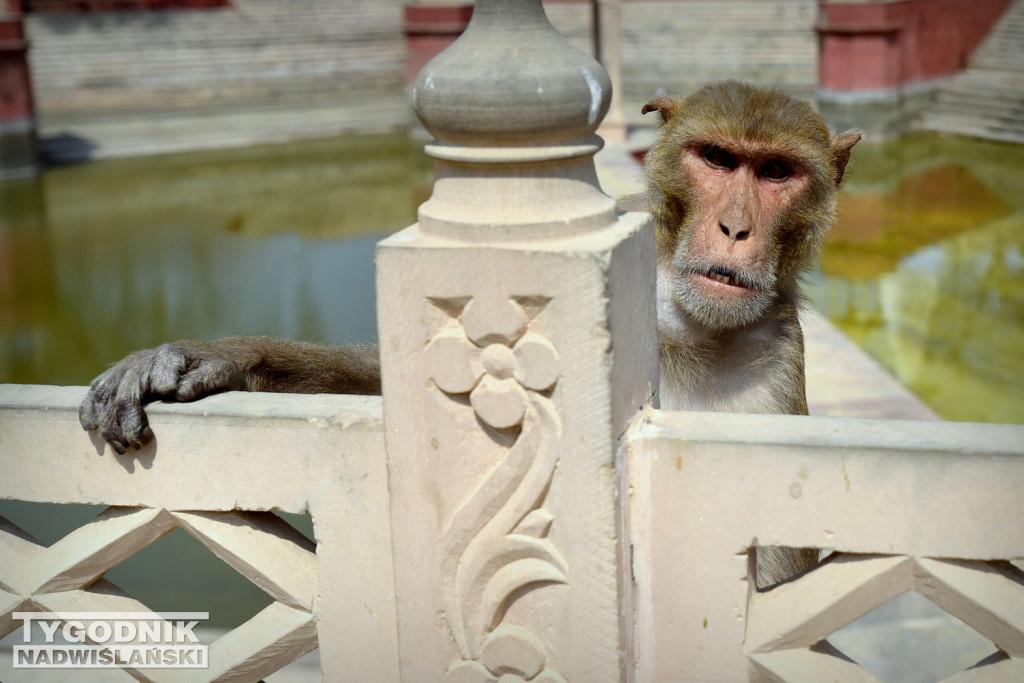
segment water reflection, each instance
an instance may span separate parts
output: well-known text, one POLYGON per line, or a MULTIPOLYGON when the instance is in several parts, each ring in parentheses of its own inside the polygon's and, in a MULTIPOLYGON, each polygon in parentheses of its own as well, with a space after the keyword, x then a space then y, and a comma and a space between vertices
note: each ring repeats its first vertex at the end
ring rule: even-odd
POLYGON ((266 334, 336 343, 375 340, 373 247, 381 236, 411 223, 429 188, 430 169, 425 157, 405 136, 368 136, 261 148, 115 161, 51 170, 35 181, 0 185, 0 378, 1 382, 85 384, 102 368, 132 350, 183 337, 214 338, 236 334, 266 334))
POLYGON ((1024 423, 1024 146, 921 135, 884 146, 857 148, 838 223, 824 252, 820 276, 813 279, 809 289, 814 305, 947 419, 1024 423))

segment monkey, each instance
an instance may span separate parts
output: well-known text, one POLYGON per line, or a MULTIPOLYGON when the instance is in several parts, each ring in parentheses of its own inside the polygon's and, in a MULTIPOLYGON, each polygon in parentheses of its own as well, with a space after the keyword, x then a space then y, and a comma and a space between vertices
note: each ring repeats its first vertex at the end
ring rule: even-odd
MULTIPOLYGON (((733 81, 706 86, 684 100, 659 96, 643 106, 642 113, 658 112, 662 120, 660 136, 644 159, 645 191, 619 201, 620 208, 650 211, 654 216, 657 260, 656 285, 661 405, 662 409, 789 414, 807 414, 799 276, 813 264, 836 217, 839 189, 855 144, 862 138, 856 130, 833 136, 813 107, 776 89, 768 90, 733 81)), ((818 550, 761 546, 756 550, 756 586, 762 590, 801 573, 818 563, 818 550)))
MULTIPOLYGON (((653 214, 657 257, 656 282, 661 408, 673 410, 807 414, 802 335, 798 315, 802 300, 798 280, 815 259, 836 216, 839 187, 860 132, 850 131, 834 136, 813 108, 781 91, 728 81, 705 86, 686 98, 656 97, 643 106, 643 114, 657 112, 661 118, 660 133, 644 162, 644 190, 620 200, 619 209, 647 211, 653 214)), ((380 370, 375 347, 333 347, 261 337, 235 337, 213 342, 181 341, 134 353, 94 379, 79 409, 80 423, 87 430, 96 429, 117 453, 144 446, 152 437, 143 408, 145 402, 160 397, 188 401, 223 390, 379 394, 380 370)), ((817 564, 817 550, 759 547, 756 560, 756 586, 765 588, 817 564)))

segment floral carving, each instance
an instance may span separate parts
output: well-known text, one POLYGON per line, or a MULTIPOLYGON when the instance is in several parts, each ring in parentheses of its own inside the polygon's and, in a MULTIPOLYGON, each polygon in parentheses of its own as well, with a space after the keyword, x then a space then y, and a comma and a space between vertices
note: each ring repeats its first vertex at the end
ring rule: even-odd
POLYGON ((426 348, 432 378, 439 389, 451 396, 465 395, 480 421, 496 429, 520 428, 518 435, 500 462, 458 507, 446 527, 443 567, 445 617, 461 656, 448 672, 449 681, 531 681, 559 683, 565 679, 548 666, 544 644, 526 627, 503 622, 510 606, 533 588, 566 581, 567 563, 548 535, 554 520, 543 504, 555 472, 561 424, 549 394, 559 378, 558 353, 551 342, 528 326, 549 301, 541 297, 513 297, 506 299, 440 299, 432 302, 450 317, 426 348))
POLYGON ((461 324, 452 324, 442 329, 429 344, 426 351, 433 371, 432 379, 441 390, 453 395, 468 394, 470 403, 478 417, 486 424, 499 429, 514 427, 522 424, 528 401, 528 391, 543 392, 551 388, 558 379, 558 355, 553 345, 542 336, 527 329, 529 313, 515 298, 492 302, 471 299, 462 311, 461 324))

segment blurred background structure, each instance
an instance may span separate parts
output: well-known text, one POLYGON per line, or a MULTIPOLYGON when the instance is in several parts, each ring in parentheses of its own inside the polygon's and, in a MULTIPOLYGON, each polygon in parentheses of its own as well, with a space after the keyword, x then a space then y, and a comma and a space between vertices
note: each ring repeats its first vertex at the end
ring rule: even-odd
MULTIPOLYGON (((347 133, 403 130, 411 124, 405 86, 424 63, 459 35, 471 16, 471 3, 454 0, 306 0, 299 12, 292 4, 273 0, 4 0, 0 55, 5 73, 3 122, 26 120, 32 94, 25 90, 28 80, 12 74, 20 68, 31 75, 40 152, 47 162, 246 145, 347 133)), ((839 128, 857 125, 878 140, 920 127, 1012 141, 1024 141, 1023 4, 1010 0, 552 0, 544 4, 553 24, 580 47, 617 66, 621 113, 628 126, 652 126, 639 114, 639 106, 659 91, 683 95, 708 81, 735 78, 781 87, 800 97, 817 101, 827 119, 839 128)))

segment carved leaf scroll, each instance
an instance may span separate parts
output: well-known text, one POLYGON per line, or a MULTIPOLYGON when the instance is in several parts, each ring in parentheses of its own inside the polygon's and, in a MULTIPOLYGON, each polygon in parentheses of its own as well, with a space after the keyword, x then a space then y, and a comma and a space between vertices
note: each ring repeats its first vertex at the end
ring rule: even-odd
POLYGON ((557 349, 543 335, 529 329, 530 322, 550 301, 545 297, 513 297, 503 300, 431 300, 451 318, 430 341, 426 350, 435 384, 448 395, 464 395, 481 421, 495 428, 521 427, 519 434, 500 462, 458 507, 445 531, 443 569, 445 617, 462 658, 449 670, 449 680, 493 681, 508 674, 523 680, 562 681, 561 675, 545 666, 544 647, 537 636, 524 627, 503 622, 510 605, 530 588, 566 582, 567 562, 548 537, 554 517, 542 507, 558 463, 556 444, 562 428, 552 400, 544 393, 553 388, 559 376, 557 349))

